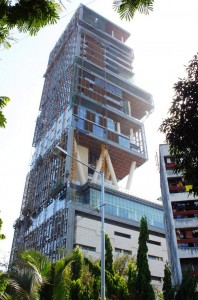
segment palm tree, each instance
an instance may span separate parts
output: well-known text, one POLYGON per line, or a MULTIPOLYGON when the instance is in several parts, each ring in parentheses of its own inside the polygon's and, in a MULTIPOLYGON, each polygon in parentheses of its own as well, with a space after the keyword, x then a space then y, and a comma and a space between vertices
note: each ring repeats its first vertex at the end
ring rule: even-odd
POLYGON ((51 263, 44 255, 37 251, 33 250, 28 250, 23 252, 20 257, 17 261, 17 263, 12 266, 8 273, 8 279, 9 281, 7 291, 11 296, 14 295, 14 299, 27 300, 40 300, 40 292, 43 286, 47 284, 49 280, 49 278, 51 267, 51 263))

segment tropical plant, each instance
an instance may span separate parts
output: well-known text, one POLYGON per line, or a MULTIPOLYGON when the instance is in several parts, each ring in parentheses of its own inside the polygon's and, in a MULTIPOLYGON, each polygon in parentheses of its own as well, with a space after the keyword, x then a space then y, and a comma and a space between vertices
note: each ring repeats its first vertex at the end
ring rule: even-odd
MULTIPOLYGON (((78 247, 64 258, 52 263, 42 254, 34 250, 28 250, 22 253, 10 267, 6 277, 0 277, 0 299, 3 300, 93 300, 100 300, 101 274, 100 261, 94 261, 82 255, 82 252, 78 247)), ((136 263, 133 257, 125 256, 118 256, 113 262, 113 249, 108 235, 106 235, 105 259, 106 265, 105 275, 106 281, 106 297, 109 299, 129 300, 152 299, 148 293, 148 286, 145 284, 145 294, 139 298, 136 292, 137 286, 137 270, 136 263)), ((143 238, 143 233, 147 236, 144 222, 142 221, 140 236, 141 236, 141 249, 143 238)), ((140 276, 141 283, 143 282, 140 276)), ((147 275, 146 279, 149 279, 147 275)))
POLYGON ((44 255, 37 251, 33 250, 27 250, 21 254, 19 259, 18 259, 16 264, 11 266, 8 275, 9 282, 8 287, 8 291, 11 296, 15 295, 14 297, 21 300, 25 299, 36 300, 40 299, 40 292, 43 286, 48 282, 51 266, 51 264, 44 255))

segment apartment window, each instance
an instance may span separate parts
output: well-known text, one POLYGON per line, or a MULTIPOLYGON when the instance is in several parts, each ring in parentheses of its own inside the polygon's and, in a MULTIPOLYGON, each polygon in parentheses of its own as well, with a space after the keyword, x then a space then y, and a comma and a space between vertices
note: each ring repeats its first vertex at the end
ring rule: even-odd
POLYGON ((162 281, 162 278, 157 276, 151 276, 151 280, 152 280, 160 282, 162 281))
POLYGON ((131 237, 131 235, 119 232, 116 232, 115 230, 114 235, 115 235, 126 238, 130 239, 131 237))
POLYGON ((156 245, 161 246, 161 242, 150 240, 149 239, 148 243, 156 245))
POLYGON ((120 254, 131 255, 132 255, 132 251, 124 249, 116 248, 115 247, 115 252, 120 254))
POLYGON ((115 252, 118 253, 122 253, 122 249, 118 248, 115 248, 115 252))
POLYGON ((97 252, 96 251, 96 247, 86 246, 88 245, 77 245, 78 247, 85 251, 97 252))
POLYGON ((154 260, 163 261, 163 258, 161 257, 150 255, 148 255, 148 257, 149 259, 154 260))
POLYGON ((127 255, 131 255, 132 253, 132 251, 128 250, 123 250, 123 254, 127 255))

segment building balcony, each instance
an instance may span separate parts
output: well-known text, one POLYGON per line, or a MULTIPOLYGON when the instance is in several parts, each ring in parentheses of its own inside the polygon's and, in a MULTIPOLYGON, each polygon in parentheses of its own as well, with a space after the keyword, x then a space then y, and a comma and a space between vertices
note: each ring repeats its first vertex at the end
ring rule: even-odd
MULTIPOLYGON (((198 218, 196 217, 194 218, 189 218, 175 219, 175 227, 176 229, 179 228, 183 229, 188 228, 194 228, 198 227, 198 218)), ((196 213, 198 213, 197 210, 196 213)), ((188 213, 190 212, 185 212, 188 213)))
POLYGON ((167 163, 165 164, 166 170, 172 170, 174 168, 175 164, 174 162, 170 163, 167 163))
POLYGON ((170 178, 175 177, 177 178, 178 176, 182 176, 182 173, 181 172, 175 173, 173 169, 167 169, 166 167, 166 171, 167 177, 172 177, 170 178))
POLYGON ((179 238, 181 239, 177 239, 177 243, 180 244, 189 244, 193 245, 194 243, 197 244, 198 244, 198 238, 179 238))
POLYGON ((116 143, 120 147, 124 149, 127 149, 133 152, 135 151, 137 153, 144 154, 144 151, 141 144, 140 145, 140 141, 136 141, 132 142, 129 137, 112 130, 108 130, 108 129, 98 124, 92 122, 86 119, 77 117, 78 116, 74 116, 73 121, 73 126, 77 128, 76 129, 81 131, 85 134, 89 134, 93 135, 97 138, 107 140, 110 142, 116 143))
MULTIPOLYGON (((107 92, 109 84, 115 87, 120 90, 122 95, 121 98, 126 99, 130 102, 133 109, 133 115, 136 119, 141 120, 148 113, 152 112, 154 106, 152 97, 150 94, 136 86, 129 81, 119 75, 113 74, 106 69, 97 66, 85 59, 86 58, 76 57, 75 61, 77 65, 82 66, 83 64, 83 69, 88 71, 89 74, 92 74, 94 87, 99 78, 103 78, 104 83, 106 82, 107 86, 104 86, 107 92)), ((93 94, 84 95, 94 99, 93 94)), ((102 97, 102 94, 99 93, 98 98, 102 97)), ((84 86, 87 90, 88 92, 88 87, 84 86)), ((101 101, 100 99, 96 101, 101 101)), ((80 92, 84 93, 81 90, 80 92)))
POLYGON ((194 247, 193 249, 193 247, 189 248, 190 247, 185 247, 183 248, 178 248, 178 255, 180 259, 183 258, 197 258, 198 256, 198 247, 194 247))
POLYGON ((171 203, 172 202, 187 201, 189 201, 197 199, 197 196, 196 198, 192 195, 194 194, 189 194, 189 192, 175 192, 177 193, 172 193, 169 195, 171 203))

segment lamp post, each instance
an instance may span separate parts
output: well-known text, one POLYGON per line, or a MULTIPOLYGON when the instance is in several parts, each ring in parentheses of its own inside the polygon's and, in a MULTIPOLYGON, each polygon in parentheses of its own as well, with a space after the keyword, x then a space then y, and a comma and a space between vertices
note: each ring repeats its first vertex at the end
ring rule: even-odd
POLYGON ((105 300, 105 239, 104 220, 104 207, 105 203, 104 196, 104 172, 99 172, 97 171, 92 167, 79 160, 71 155, 66 151, 59 146, 57 145, 54 147, 59 150, 61 152, 73 159, 77 161, 83 165, 91 169, 97 173, 100 174, 101 178, 101 300, 105 300))

